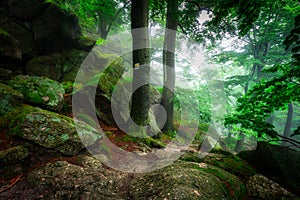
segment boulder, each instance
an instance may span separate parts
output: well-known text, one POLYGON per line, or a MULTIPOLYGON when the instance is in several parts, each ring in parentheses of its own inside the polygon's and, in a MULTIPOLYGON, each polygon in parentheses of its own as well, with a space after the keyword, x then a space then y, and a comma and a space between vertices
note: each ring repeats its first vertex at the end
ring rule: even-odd
POLYGON ((202 163, 177 163, 165 168, 152 172, 146 174, 133 180, 132 180, 129 191, 129 198, 132 199, 203 199, 207 200, 228 199, 242 199, 245 195, 245 187, 241 181, 236 177, 221 169, 202 163))
POLYGON ((21 146, 18 146, 12 147, 2 151, 0 151, 0 164, 1 162, 3 166, 15 164, 20 163, 22 163, 24 159, 28 157, 29 156, 29 152, 27 148, 23 146, 19 145, 21 146))
POLYGON ((36 169, 29 173, 28 180, 33 186, 38 188, 41 195, 46 199, 125 199, 125 197, 121 198, 118 194, 118 189, 120 186, 120 181, 124 176, 124 174, 119 172, 111 172, 105 173, 105 170, 99 161, 92 157, 85 156, 81 158, 76 158, 77 162, 72 164, 65 161, 58 161, 53 163, 49 163, 44 167, 36 169))
POLYGON ((53 80, 59 80, 62 76, 62 71, 61 58, 59 54, 52 54, 54 55, 46 56, 41 56, 33 59, 28 62, 25 68, 26 71, 28 75, 33 76, 44 76, 49 78, 53 80))
POLYGON ((0 42, 1 46, 0 51, 0 57, 2 60, 5 59, 14 61, 17 60, 21 60, 22 56, 19 42, 7 32, 5 30, 1 29, 0 30, 0 42))
POLYGON ((273 180, 281 185, 285 186, 290 191, 295 194, 299 196, 300 194, 300 164, 299 166, 300 160, 300 152, 290 148, 276 145, 270 144, 266 142, 258 142, 257 148, 253 151, 245 151, 240 153, 239 156, 247 161, 260 173, 273 180))
POLYGON ((73 50, 62 52, 64 53, 53 53, 48 55, 37 57, 29 61, 26 66, 25 69, 28 75, 33 76, 45 76, 51 79, 59 81, 59 80, 66 81, 74 81, 76 77, 77 72, 81 65, 87 55, 87 52, 74 49, 73 50))
POLYGON ((26 102, 46 108, 52 110, 60 110, 63 104, 64 99, 63 94, 64 96, 64 90, 63 86, 59 83, 50 79, 43 77, 41 77, 20 75, 10 80, 9 85, 16 90, 20 92, 24 95, 25 99, 26 102))
POLYGON ((250 178, 246 185, 247 189, 248 195, 254 199, 258 199, 271 200, 269 199, 276 200, 295 200, 300 199, 283 188, 280 185, 260 174, 258 174, 251 177, 250 178))
POLYGON ((33 34, 28 27, 28 26, 29 25, 24 22, 19 22, 10 17, 4 15, 0 13, 0 19, 1 29, 5 30, 8 34, 16 40, 18 44, 18 48, 20 48, 22 56, 23 57, 29 56, 33 56, 35 54, 36 48, 36 47, 33 40, 33 34))
POLYGON ((73 14, 68 13, 53 5, 51 5, 44 11, 42 15, 34 20, 32 24, 33 28, 34 41, 35 41, 39 49, 43 53, 47 53, 65 49, 69 49, 78 45, 77 41, 81 33, 80 27, 78 23, 78 18, 73 14))
POLYGON ((76 123, 76 125, 81 127, 79 133, 77 133, 75 125, 73 119, 59 114, 33 107, 27 106, 17 108, 6 117, 10 121, 9 126, 9 134, 18 136, 19 137, 48 149, 52 149, 57 151, 64 155, 75 155, 79 153, 84 147, 84 145, 92 145, 98 140, 102 138, 102 134, 86 124, 85 122, 80 123, 76 123), (85 144, 82 143, 81 138, 85 138, 84 139, 85 144))
POLYGON ((0 83, 0 116, 1 116, 11 111, 15 108, 21 105, 22 102, 24 98, 22 94, 22 93, 19 92, 15 90, 11 87, 7 85, 0 83))
POLYGON ((23 1, 15 0, 9 0, 7 5, 9 10, 9 14, 16 18, 17 18, 22 21, 29 21, 34 19, 41 15, 44 11, 49 5, 49 3, 45 3, 45 1, 43 0, 21 0, 23 1))

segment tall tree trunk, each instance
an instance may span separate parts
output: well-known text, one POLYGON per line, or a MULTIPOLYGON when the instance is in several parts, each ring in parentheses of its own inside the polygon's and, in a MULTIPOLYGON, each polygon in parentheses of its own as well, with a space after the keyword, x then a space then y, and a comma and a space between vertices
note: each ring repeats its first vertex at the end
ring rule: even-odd
POLYGON ((138 125, 143 126, 147 125, 148 120, 149 102, 149 67, 150 57, 149 50, 148 21, 149 4, 148 0, 131 0, 131 21, 133 48, 133 89, 135 90, 132 95, 131 113, 131 117, 134 122, 138 125), (135 29, 137 28, 142 28, 137 31, 135 29))
POLYGON ((176 17, 178 9, 178 0, 167 0, 167 12, 166 27, 164 41, 163 59, 164 75, 164 83, 162 99, 162 104, 166 110, 167 116, 166 122, 163 128, 164 131, 173 131, 174 128, 173 123, 173 116, 174 98, 175 76, 175 47, 176 37, 178 22, 176 17))
MULTIPOLYGON (((293 115, 294 111, 293 105, 292 101, 288 106, 288 110, 286 122, 285 127, 283 134, 284 137, 290 137, 292 124, 293 115)), ((282 142, 282 146, 286 146, 287 144, 286 142, 282 142)))

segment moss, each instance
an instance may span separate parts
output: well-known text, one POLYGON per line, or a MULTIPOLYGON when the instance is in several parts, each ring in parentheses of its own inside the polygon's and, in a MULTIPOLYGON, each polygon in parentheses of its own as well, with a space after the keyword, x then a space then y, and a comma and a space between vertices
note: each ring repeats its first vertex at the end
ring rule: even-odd
POLYGON ((9 36, 9 33, 4 30, 0 28, 0 34, 5 36, 9 36))
POLYGON ((28 157, 29 153, 28 149, 23 146, 16 146, 3 151, 0 151, 0 163, 3 165, 9 165, 18 163, 22 163, 23 160, 28 157))
POLYGON ((231 199, 242 199, 246 194, 246 189, 244 184, 235 176, 231 174, 224 170, 214 166, 208 165, 204 163, 201 163, 197 165, 193 164, 189 164, 188 163, 189 167, 199 170, 200 170, 213 175, 220 179, 221 181, 227 189, 226 191, 227 195, 225 195, 231 197, 231 199))
POLYGON ((254 169, 248 164, 237 156, 233 155, 228 155, 230 156, 223 156, 218 158, 213 156, 204 158, 204 162, 221 168, 227 171, 240 177, 241 177, 241 179, 245 181, 251 176, 255 175, 256 173, 254 169))
POLYGON ((21 75, 16 77, 9 82, 10 86, 16 90, 20 91, 24 96, 26 101, 32 103, 40 105, 44 105, 50 108, 54 109, 62 103, 63 99, 64 90, 62 86, 57 82, 47 78, 31 76, 25 76, 21 75))

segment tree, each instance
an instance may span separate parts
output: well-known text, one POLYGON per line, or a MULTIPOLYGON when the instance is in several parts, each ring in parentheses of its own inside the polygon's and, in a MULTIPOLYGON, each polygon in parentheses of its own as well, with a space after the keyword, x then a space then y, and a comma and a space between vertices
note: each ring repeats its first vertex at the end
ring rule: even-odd
POLYGON ((162 98, 162 104, 166 111, 167 115, 166 122, 163 128, 164 131, 168 132, 172 132, 174 128, 173 125, 173 118, 174 98, 175 76, 175 47, 176 37, 178 22, 177 18, 178 10, 178 0, 167 0, 167 8, 166 27, 164 39, 163 59, 164 75, 164 84, 162 98))
POLYGON ((149 100, 149 61, 150 63, 149 45, 148 26, 149 4, 148 0, 131 0, 131 23, 133 47, 133 87, 134 91, 132 95, 131 117, 136 124, 142 126, 146 126, 148 122, 149 100))
MULTIPOLYGON (((286 121, 285 128, 283 134, 284 137, 289 138, 291 134, 292 122, 294 110, 294 107, 292 101, 288 106, 287 118, 286 121)), ((287 142, 283 142, 282 145, 285 146, 287 145, 287 142)))
POLYGON ((58 6, 63 9, 74 13, 78 16, 80 24, 84 31, 90 33, 95 34, 93 33, 99 34, 102 39, 106 39, 109 32, 127 21, 126 15, 125 14, 127 9, 130 2, 129 0, 46 0, 46 2, 50 2, 58 6))
MULTIPOLYGON (((278 75, 267 81, 262 81, 256 85, 243 97, 238 102, 238 106, 235 114, 226 119, 226 124, 241 124, 242 128, 251 129, 255 131, 259 138, 266 135, 275 138, 279 138, 296 146, 300 147, 298 142, 282 135, 276 132, 275 127, 267 122, 266 119, 270 114, 276 110, 284 109, 292 102, 300 102, 300 58, 299 53, 300 41, 299 37, 300 29, 299 31, 300 19, 300 6, 297 5, 296 10, 298 14, 294 17, 294 28, 286 38, 284 42, 286 49, 291 51, 293 60, 284 64, 276 65, 265 71, 268 73, 277 73, 278 75)), ((300 134, 300 127, 298 127, 291 136, 300 134)))

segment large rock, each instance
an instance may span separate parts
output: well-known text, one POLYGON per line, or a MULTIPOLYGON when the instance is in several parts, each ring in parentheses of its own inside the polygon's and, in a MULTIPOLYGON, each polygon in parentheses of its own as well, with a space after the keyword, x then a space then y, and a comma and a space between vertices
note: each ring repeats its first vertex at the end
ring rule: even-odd
POLYGON ((246 159, 256 170, 271 179, 290 190, 293 193, 299 196, 300 194, 300 164, 299 166, 300 160, 300 152, 289 148, 276 145, 269 144, 265 142, 259 142, 257 147, 255 151, 242 152, 239 154, 242 158, 246 159))
POLYGON ((14 61, 15 60, 21 60, 22 57, 21 52, 20 46, 18 41, 9 34, 9 33, 2 29, 0 29, 0 42, 1 46, 0 51, 0 58, 2 59, 6 59, 14 61))
POLYGON ((75 15, 68 13, 53 5, 51 5, 44 11, 42 15, 33 21, 33 27, 34 39, 41 52, 46 53, 53 52, 59 50, 71 48, 78 46, 77 41, 81 35, 81 31, 78 23, 78 19, 75 15))
POLYGON ((16 135, 28 141, 30 141, 41 146, 49 149, 53 149, 65 155, 75 155, 79 153, 79 151, 83 149, 85 145, 92 145, 98 140, 102 138, 102 134, 83 122, 75 125, 80 126, 81 132, 77 133, 73 119, 59 114, 28 106, 23 106, 16 109, 7 116, 7 120, 10 120, 9 129, 9 134, 16 135), (84 139, 85 144, 82 143, 81 138, 85 138, 84 139))
POLYGON ((53 163, 49 163, 45 166, 41 168, 33 170, 28 176, 28 180, 33 186, 38 188, 42 196, 46 199, 108 199, 125 199, 125 197, 121 198, 117 193, 120 186, 120 180, 124 177, 124 173, 112 172, 105 174, 103 166, 99 161, 92 157, 85 156, 81 158, 77 158, 77 163, 71 164, 65 161, 58 161, 53 163))
POLYGON ((221 169, 202 163, 177 163, 170 166, 144 175, 133 180, 131 183, 129 194, 130 199, 201 199, 205 200, 232 199, 242 199, 245 195, 245 187, 241 181, 236 177, 221 169))
POLYGON ((9 0, 7 4, 10 14, 11 15, 18 19, 22 21, 29 21, 41 15, 44 11, 49 5, 49 3, 45 3, 45 1, 43 0, 21 0, 23 1, 15 0, 9 0))
POLYGON ((257 175, 250 177, 249 181, 247 183, 247 189, 248 195, 254 199, 258 199, 271 200, 269 199, 276 200, 298 200, 300 199, 283 188, 280 185, 269 179, 260 174, 257 174, 257 175))
POLYGON ((55 110, 60 110, 63 104, 64 98, 63 96, 65 91, 64 90, 63 86, 59 83, 50 79, 42 77, 30 76, 20 75, 13 78, 15 79, 10 80, 9 85, 16 90, 20 91, 24 96, 26 101, 35 105, 37 105, 48 109, 55 110))
POLYGON ((0 162, 1 162, 3 166, 8 165, 16 164, 21 162, 22 163, 24 159, 28 157, 29 156, 29 152, 27 148, 23 146, 15 146, 2 151, 0 151, 0 162))
POLYGON ((1 116, 11 111, 15 108, 21 105, 22 102, 24 98, 22 94, 22 93, 19 92, 15 90, 11 87, 7 85, 0 83, 0 116, 1 116))
POLYGON ((29 56, 33 56, 35 53, 36 48, 33 39, 33 34, 27 26, 29 26, 24 22, 19 22, 10 17, 4 15, 0 13, 0 28, 1 28, 7 32, 12 37, 17 40, 21 51, 22 57, 25 57, 22 55, 29 56))
POLYGON ((87 55, 86 51, 81 51, 75 49, 68 51, 67 51, 63 53, 55 53, 48 55, 37 57, 33 59, 28 62, 25 68, 28 75, 35 76, 45 76, 49 78, 55 80, 59 81, 58 80, 62 79, 62 81, 74 81, 76 77, 78 69, 79 69, 84 59, 87 55))

